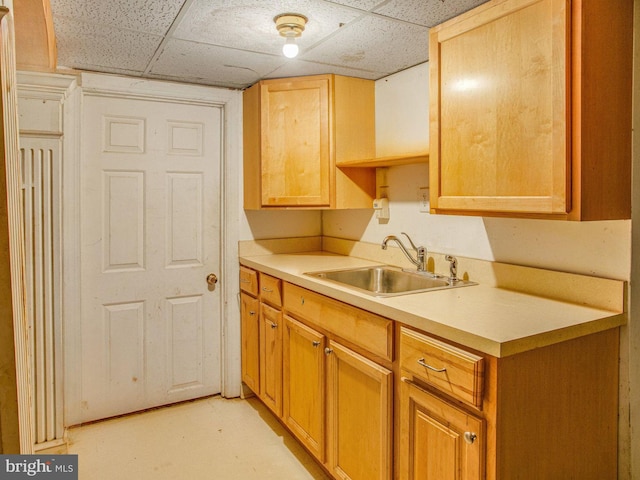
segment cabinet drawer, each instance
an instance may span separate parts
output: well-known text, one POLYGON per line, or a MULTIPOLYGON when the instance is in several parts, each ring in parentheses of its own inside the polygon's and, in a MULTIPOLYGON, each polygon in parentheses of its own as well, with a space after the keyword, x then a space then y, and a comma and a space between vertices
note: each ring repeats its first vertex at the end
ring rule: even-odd
POLYGON ((240 272, 239 276, 240 280, 240 289, 256 297, 258 293, 258 279, 257 272, 244 266, 240 266, 240 272))
POLYGON ((450 395, 478 407, 482 405, 484 378, 484 358, 402 327, 400 337, 400 367, 426 383, 430 384, 450 395))
POLYGON ((262 301, 278 307, 282 306, 282 280, 260 272, 259 276, 260 284, 260 297, 262 301))
POLYGON ((365 349, 375 355, 388 360, 393 360, 393 337, 392 333, 393 321, 343 303, 294 285, 285 283, 283 288, 284 294, 284 308, 291 313, 316 325, 348 341, 365 349))

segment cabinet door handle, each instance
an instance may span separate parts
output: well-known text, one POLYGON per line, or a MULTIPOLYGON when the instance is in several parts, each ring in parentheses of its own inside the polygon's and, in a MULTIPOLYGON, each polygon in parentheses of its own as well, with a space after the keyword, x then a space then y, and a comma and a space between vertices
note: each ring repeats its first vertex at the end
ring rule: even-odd
POLYGON ((304 297, 300 297, 301 303, 301 305, 304 305, 305 301, 304 297))
POLYGON ((273 329, 277 328, 278 325, 277 324, 272 322, 271 324, 271 328, 273 329))
POLYGON ((320 344, 322 342, 318 341, 313 341, 312 343, 313 347, 317 348, 320 344))
POLYGON ((330 355, 333 351, 334 350, 328 347, 326 347, 324 351, 324 352, 326 355, 330 355))
POLYGON ((273 290, 271 289, 269 289, 265 287, 264 287, 261 289, 265 292, 269 293, 273 293, 273 290))
POLYGON ((249 311, 249 314, 252 316, 256 314, 256 312, 254 311, 249 311))
POLYGON ((444 368, 439 369, 432 366, 426 363, 424 358, 421 358, 417 360, 418 364, 426 368, 435 372, 446 372, 446 367, 444 368))

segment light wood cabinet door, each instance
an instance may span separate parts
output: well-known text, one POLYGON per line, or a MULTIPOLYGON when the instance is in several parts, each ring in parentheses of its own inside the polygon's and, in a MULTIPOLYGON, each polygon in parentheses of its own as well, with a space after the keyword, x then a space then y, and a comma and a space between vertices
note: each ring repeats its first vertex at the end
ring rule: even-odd
POLYGON ((260 323, 260 396, 263 401, 276 415, 281 416, 282 410, 282 312, 265 304, 261 304, 260 323))
POLYGON ((242 292, 240 296, 241 300, 241 364, 242 380, 254 393, 259 394, 260 388, 259 378, 260 360, 260 349, 259 336, 260 325, 259 318, 260 304, 258 299, 242 292))
POLYGON ((334 186, 330 176, 331 165, 330 146, 329 100, 330 84, 328 76, 309 79, 294 79, 273 83, 265 83, 261 85, 262 162, 262 206, 294 205, 307 206, 329 206, 331 190, 334 186))
POLYGON ((399 471, 401 480, 480 480, 484 478, 484 446, 485 440, 484 421, 460 409, 419 387, 403 378, 401 385, 400 408, 401 412, 400 429, 399 471))
POLYGON ((328 451, 328 465, 336 478, 356 480, 389 480, 392 476, 392 372, 345 347, 331 340, 326 351, 329 363, 327 387, 328 451))
POLYGON ((568 39, 570 13, 568 0, 510 0, 491 3, 495 6, 432 31, 430 39, 430 140, 431 207, 436 210, 560 213, 567 213, 570 207, 570 179, 568 85, 567 81, 568 39))
POLYGON ((631 86, 633 47, 632 4, 624 1, 613 10, 609 0, 492 0, 430 30, 430 196, 432 212, 480 215, 585 220, 630 219, 631 193, 631 86), (607 85, 605 90, 594 85, 607 85))
POLYGON ((325 336, 295 320, 285 315, 285 327, 283 337, 283 420, 290 429, 322 463, 325 459, 325 355, 324 351, 326 344, 325 336))

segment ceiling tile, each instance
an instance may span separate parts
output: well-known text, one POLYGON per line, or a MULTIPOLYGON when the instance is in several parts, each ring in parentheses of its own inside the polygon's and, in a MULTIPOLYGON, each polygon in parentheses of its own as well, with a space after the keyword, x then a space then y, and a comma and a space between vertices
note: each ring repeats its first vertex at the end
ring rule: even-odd
POLYGON ((181 77, 190 82, 215 84, 235 88, 241 88, 253 84, 263 76, 274 70, 286 60, 284 57, 248 52, 181 40, 170 40, 166 45, 159 57, 150 70, 153 75, 161 75, 175 77, 181 77))
POLYGON ((319 45, 306 52, 302 51, 300 56, 303 60, 319 62, 328 64, 365 70, 383 72, 389 74, 425 61, 428 57, 428 28, 408 23, 395 21, 384 17, 374 16, 368 16, 350 25, 319 45))
POLYGON ((374 10, 377 13, 390 17, 399 19, 421 25, 432 27, 488 1, 489 0, 458 0, 454 2, 450 0, 393 0, 374 10))
POLYGON ((428 60, 428 35, 429 27, 481 4, 487 0, 108 0, 51 0, 60 66, 80 69, 175 80, 236 88, 243 88, 262 78, 329 73, 377 79, 428 60), (299 57, 292 61, 280 54, 284 39, 278 35, 273 19, 278 13, 299 12, 310 19, 298 43, 301 50, 299 57))
POLYGON ((325 74, 335 74, 349 76, 374 80, 387 75, 383 72, 374 72, 350 68, 311 62, 307 62, 297 59, 293 61, 287 62, 269 74, 264 78, 274 78, 298 76, 325 74))
POLYGON ((387 3, 385 2, 389 0, 326 0, 331 2, 363 10, 368 11, 372 9, 377 5, 387 3))
POLYGON ((341 24, 349 23, 362 14, 358 11, 335 4, 314 0, 195 0, 182 19, 174 33, 175 38, 195 41, 257 52, 279 55, 284 41, 277 31, 273 20, 276 15, 289 12, 300 13, 309 19, 304 32, 298 40, 301 49, 312 45, 339 29, 341 24))
POLYGON ((91 24, 62 17, 56 17, 53 22, 56 33, 59 65, 74 68, 88 68, 99 71, 107 71, 100 68, 113 68, 132 71, 143 72, 163 39, 159 36, 101 25, 91 24))
POLYGON ((183 4, 185 0, 50 0, 54 16, 62 16, 92 23, 108 25, 119 28, 164 35, 170 27, 183 4))

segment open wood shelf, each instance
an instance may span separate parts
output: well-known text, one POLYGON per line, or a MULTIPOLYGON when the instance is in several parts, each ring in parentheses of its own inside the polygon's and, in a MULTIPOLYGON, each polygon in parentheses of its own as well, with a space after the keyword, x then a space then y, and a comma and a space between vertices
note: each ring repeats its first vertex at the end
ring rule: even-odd
POLYGON ((428 151, 414 154, 408 155, 391 156, 359 160, 349 161, 344 161, 337 163, 337 167, 387 167, 401 165, 424 163, 428 163, 429 159, 428 151))

